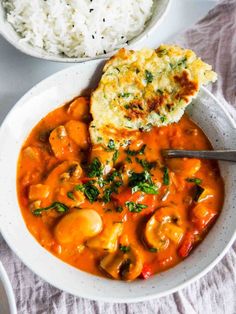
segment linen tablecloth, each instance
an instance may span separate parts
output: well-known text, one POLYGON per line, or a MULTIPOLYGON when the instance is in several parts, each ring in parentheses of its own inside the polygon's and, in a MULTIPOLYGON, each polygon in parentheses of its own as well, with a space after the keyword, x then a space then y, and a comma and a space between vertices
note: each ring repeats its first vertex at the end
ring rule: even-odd
MULTIPOLYGON (((27 268, 9 248, 0 235, 0 258, 8 273, 15 292, 18 313, 23 314, 42 314, 46 313, 55 314, 73 314, 77 313, 88 314, 114 314, 123 313, 132 314, 141 313, 145 314, 158 313, 169 314, 180 313, 188 314, 195 313, 202 313, 206 314, 211 313, 224 313, 231 314, 236 313, 236 242, 232 247, 227 254, 217 266, 204 277, 182 290, 171 295, 150 301, 133 304, 114 304, 91 301, 75 297, 57 289, 45 282, 27 268)), ((212 87, 212 91, 221 102, 234 114, 232 108, 236 106, 236 0, 228 0, 226 1, 219 1, 217 6, 202 20, 196 25, 183 34, 176 38, 174 42, 190 48, 194 50, 201 56, 203 60, 212 64, 219 76, 217 83, 212 87)))

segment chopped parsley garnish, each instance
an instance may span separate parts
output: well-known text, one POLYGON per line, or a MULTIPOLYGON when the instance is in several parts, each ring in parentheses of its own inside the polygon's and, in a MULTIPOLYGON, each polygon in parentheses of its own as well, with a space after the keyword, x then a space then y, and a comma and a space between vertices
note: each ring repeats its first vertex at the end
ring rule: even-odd
POLYGON ((39 208, 35 210, 34 209, 32 213, 37 216, 40 216, 41 215, 43 211, 48 211, 46 210, 54 209, 58 212, 60 213, 64 213, 68 211, 69 209, 66 205, 60 202, 53 202, 50 206, 42 208, 39 208))
POLYGON ((123 211, 123 207, 121 206, 119 206, 115 208, 115 211, 121 213, 123 211))
POLYGON ((129 187, 133 188, 132 189, 132 193, 134 193, 138 191, 141 191, 147 194, 157 194, 158 192, 158 187, 152 182, 150 173, 147 171, 143 171, 145 172, 139 173, 132 172, 130 177, 129 178, 129 187))
POLYGON ((93 159, 92 163, 89 164, 87 169, 87 173, 88 177, 92 178, 93 177, 100 177, 102 174, 102 165, 99 159, 97 157, 93 159))
POLYGON ((145 143, 139 150, 130 150, 129 148, 126 150, 125 151, 126 154, 130 156, 132 156, 143 155, 146 147, 145 143))
POLYGON ((98 142, 102 141, 102 137, 97 137, 97 142, 98 142))
POLYGON ((100 193, 96 186, 91 183, 94 181, 88 181, 88 182, 84 184, 78 185, 75 186, 75 190, 80 191, 82 191, 88 200, 92 203, 97 200, 100 193))
POLYGON ((131 106, 127 104, 125 105, 124 106, 125 109, 130 109, 131 107, 131 106))
POLYGON ((111 201, 111 195, 114 191, 114 193, 118 193, 118 188, 124 183, 121 181, 113 181, 116 176, 120 176, 120 173, 116 171, 115 171, 110 175, 108 175, 107 180, 107 182, 112 182, 112 184, 104 190, 104 193, 102 199, 105 203, 107 203, 111 201))
POLYGON ((118 171, 116 170, 108 174, 106 178, 107 182, 112 182, 115 178, 116 177, 122 178, 121 177, 121 173, 118 171))
POLYGON ((118 159, 119 155, 119 151, 117 150, 116 149, 113 155, 112 160, 114 162, 118 159))
POLYGON ((126 159, 125 159, 128 163, 132 163, 132 159, 130 157, 126 157, 126 159))
POLYGON ((200 185, 202 183, 202 179, 198 178, 186 178, 186 181, 192 183, 196 183, 194 184, 200 185))
POLYGON ((125 253, 130 251, 130 246, 127 246, 119 244, 119 250, 125 253))
POLYGON ((109 152, 110 151, 114 151, 115 149, 115 144, 114 140, 110 139, 107 146, 109 152))
POLYGON ((158 251, 157 248, 153 247, 148 249, 150 250, 149 251, 153 253, 156 253, 158 251))
POLYGON ((67 192, 67 197, 73 200, 75 200, 75 199, 74 195, 72 191, 68 191, 70 192, 67 192))
POLYGON ((160 119, 163 124, 166 120, 168 118, 165 116, 160 116, 160 119))
POLYGON ((132 94, 128 93, 121 93, 117 96, 124 98, 127 98, 132 94))
POLYGON ((163 95, 163 91, 161 89, 157 89, 157 93, 158 93, 162 95, 163 95))
POLYGON ((187 58, 185 57, 183 58, 178 62, 175 64, 170 63, 171 70, 172 69, 176 69, 177 67, 184 66, 186 69, 186 66, 187 58))
POLYGON ((134 193, 140 190, 141 191, 147 194, 158 194, 158 188, 155 184, 151 183, 139 183, 139 184, 132 188, 132 193, 134 193))
POLYGON ((153 76, 153 75, 150 71, 146 70, 145 71, 145 79, 147 83, 151 83, 152 82, 154 77, 153 76))
POLYGON ((111 201, 111 195, 113 192, 113 190, 110 186, 108 189, 107 187, 104 191, 104 193, 102 199, 104 202, 105 203, 107 203, 111 201))
POLYGON ((167 167, 164 167, 163 170, 164 173, 163 178, 163 184, 165 185, 169 185, 170 184, 169 171, 167 167))
POLYGON ((125 204, 130 212, 135 213, 140 213, 142 210, 143 209, 147 208, 149 206, 142 204, 136 203, 129 201, 128 200, 125 204))
POLYGON ((154 162, 148 162, 148 161, 144 159, 140 159, 137 157, 135 158, 136 162, 138 162, 144 169, 145 170, 150 170, 155 167, 156 163, 154 162))

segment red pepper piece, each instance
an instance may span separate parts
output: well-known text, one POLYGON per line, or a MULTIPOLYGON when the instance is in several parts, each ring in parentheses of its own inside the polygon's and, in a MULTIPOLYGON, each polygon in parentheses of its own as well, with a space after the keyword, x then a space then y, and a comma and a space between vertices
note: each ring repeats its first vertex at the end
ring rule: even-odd
POLYGON ((153 273, 153 272, 151 268, 148 264, 144 264, 143 267, 142 271, 140 275, 140 278, 143 279, 148 279, 153 273))
POLYGON ((178 253, 180 257, 184 258, 188 256, 193 247, 195 240, 195 238, 193 232, 189 231, 187 231, 178 250, 178 253))

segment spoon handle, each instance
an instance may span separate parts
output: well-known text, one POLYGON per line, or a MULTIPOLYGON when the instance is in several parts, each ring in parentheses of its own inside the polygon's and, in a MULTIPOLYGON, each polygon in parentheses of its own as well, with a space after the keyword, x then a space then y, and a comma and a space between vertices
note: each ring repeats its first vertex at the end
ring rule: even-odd
POLYGON ((183 157, 194 158, 199 158, 215 160, 229 161, 236 162, 236 150, 215 150, 211 151, 205 150, 198 150, 200 151, 194 150, 172 150, 166 149, 168 150, 162 150, 162 153, 164 157, 171 158, 179 158, 183 157))

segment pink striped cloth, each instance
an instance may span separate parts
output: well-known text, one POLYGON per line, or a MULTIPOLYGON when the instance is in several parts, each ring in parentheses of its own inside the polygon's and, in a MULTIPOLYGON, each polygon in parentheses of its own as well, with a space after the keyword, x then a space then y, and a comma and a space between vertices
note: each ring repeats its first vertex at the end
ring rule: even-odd
MULTIPOLYGON (((59 290, 51 286, 30 271, 14 254, 0 236, 0 251, 1 259, 8 273, 14 289, 17 304, 18 312, 22 314, 41 314, 45 313, 52 314, 114 314, 123 313, 132 314, 139 313, 148 314, 155 313, 172 314, 179 313, 187 314, 196 313, 215 314, 219 313, 236 314, 236 242, 220 263, 210 272, 204 277, 180 291, 166 297, 136 304, 111 304, 100 302, 91 301, 75 297, 59 290)), ((175 42, 196 51, 203 59, 211 64, 219 75, 219 78, 212 91, 225 105, 234 116, 233 106, 236 108, 236 0, 229 0, 227 1, 219 1, 217 6, 202 20, 196 25, 183 34, 176 38, 175 42)))

